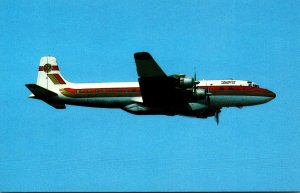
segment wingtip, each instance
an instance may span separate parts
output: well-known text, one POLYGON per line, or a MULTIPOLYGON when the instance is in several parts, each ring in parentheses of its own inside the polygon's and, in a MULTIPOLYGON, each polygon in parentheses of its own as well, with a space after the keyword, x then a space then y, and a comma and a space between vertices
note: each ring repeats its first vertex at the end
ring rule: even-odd
POLYGON ((151 55, 147 52, 136 52, 138 53, 134 53, 134 58, 140 60, 146 60, 153 59, 151 55))
POLYGON ((37 97, 33 94, 31 94, 27 97, 30 98, 35 98, 37 97))

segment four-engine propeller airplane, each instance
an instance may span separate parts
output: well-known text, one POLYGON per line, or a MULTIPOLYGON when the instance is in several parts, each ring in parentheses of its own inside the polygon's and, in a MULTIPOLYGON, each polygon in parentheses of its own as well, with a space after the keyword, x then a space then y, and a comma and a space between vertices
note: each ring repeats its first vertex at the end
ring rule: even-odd
POLYGON ((138 82, 95 83, 72 83, 63 78, 61 74, 55 58, 48 56, 41 58, 38 70, 37 84, 26 84, 26 87, 33 93, 28 97, 42 100, 55 108, 60 109, 66 108, 65 104, 91 107, 112 108, 120 108, 130 113, 138 115, 180 115, 201 118, 206 118, 214 115, 219 124, 219 115, 222 107, 239 107, 263 104, 275 98, 276 94, 269 90, 260 87, 255 83, 249 81, 237 80, 209 80, 197 81, 195 76, 191 77, 181 74, 177 74, 169 76, 165 74, 149 53, 145 52, 134 53, 138 76, 138 82))

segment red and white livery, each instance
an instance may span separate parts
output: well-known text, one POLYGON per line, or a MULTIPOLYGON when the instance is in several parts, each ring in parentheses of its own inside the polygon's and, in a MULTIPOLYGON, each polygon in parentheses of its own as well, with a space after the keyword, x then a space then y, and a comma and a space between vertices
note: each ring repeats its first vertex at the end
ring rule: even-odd
POLYGON ((120 108, 130 113, 141 115, 179 115, 190 116, 200 118, 206 118, 214 115, 218 124, 219 120, 219 114, 222 107, 241 107, 262 104, 268 102, 276 97, 275 93, 269 90, 260 87, 255 82, 240 80, 209 80, 197 81, 195 77, 189 77, 182 74, 166 75, 149 53, 145 52, 134 53, 138 76, 138 82, 91 83, 72 83, 63 78, 55 58, 48 56, 41 58, 38 70, 38 78, 36 84, 26 84, 26 87, 33 93, 28 97, 42 100, 57 109, 64 109, 66 104, 91 107, 110 108, 120 108))

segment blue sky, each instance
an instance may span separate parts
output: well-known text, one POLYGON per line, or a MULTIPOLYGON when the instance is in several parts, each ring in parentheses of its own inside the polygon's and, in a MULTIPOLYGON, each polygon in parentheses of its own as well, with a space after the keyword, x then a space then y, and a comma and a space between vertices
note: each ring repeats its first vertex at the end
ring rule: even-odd
POLYGON ((7 191, 203 191, 300 190, 300 162, 299 99, 300 89, 298 80, 300 67, 300 1, 266 1, 235 1, 231 0, 189 1, 94 1, 89 0, 53 1, 4 1, 0 2, 0 63, 2 68, 0 72, 2 79, 0 101, 0 191, 7 191), (73 82, 92 82, 137 81, 133 52, 149 51, 167 74, 182 73, 192 75, 196 64, 199 79, 226 79, 230 78, 255 81, 262 87, 275 91, 278 97, 267 104, 240 109, 234 108, 223 108, 218 127, 213 118, 205 119, 197 119, 177 116, 173 117, 161 116, 136 116, 117 109, 100 109, 68 106, 66 110, 56 110, 42 102, 26 98, 30 93, 24 85, 36 82, 38 65, 40 57, 50 55, 57 57, 61 71, 66 79, 73 82))

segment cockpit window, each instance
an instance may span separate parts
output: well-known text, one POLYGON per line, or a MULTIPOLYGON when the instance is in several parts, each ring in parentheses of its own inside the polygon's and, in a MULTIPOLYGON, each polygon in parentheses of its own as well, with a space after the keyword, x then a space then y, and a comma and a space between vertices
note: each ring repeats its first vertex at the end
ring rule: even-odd
POLYGON ((260 87, 256 84, 252 83, 249 84, 250 87, 258 88, 260 87))
POLYGON ((251 87, 259 88, 259 85, 256 84, 252 82, 247 82, 249 83, 248 86, 251 87))

